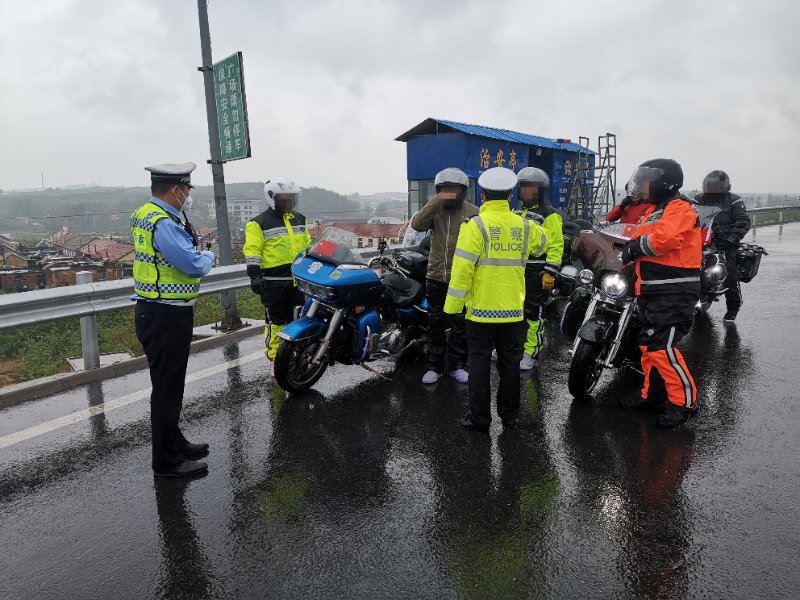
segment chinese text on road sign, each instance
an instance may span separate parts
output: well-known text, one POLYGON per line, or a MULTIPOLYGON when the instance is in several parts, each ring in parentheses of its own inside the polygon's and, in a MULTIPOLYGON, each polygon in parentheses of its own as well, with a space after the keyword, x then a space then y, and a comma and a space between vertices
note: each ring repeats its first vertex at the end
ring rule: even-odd
POLYGON ((251 153, 242 64, 242 53, 238 52, 213 65, 213 71, 219 130, 221 157, 223 161, 237 160, 250 157, 251 153))

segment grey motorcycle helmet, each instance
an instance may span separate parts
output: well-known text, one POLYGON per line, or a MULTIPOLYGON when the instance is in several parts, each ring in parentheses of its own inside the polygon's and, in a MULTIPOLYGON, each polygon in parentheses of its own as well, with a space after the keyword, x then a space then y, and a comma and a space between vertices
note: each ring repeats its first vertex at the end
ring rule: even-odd
POLYGON ((718 195, 724 194, 730 191, 731 187, 730 179, 726 172, 719 170, 714 170, 705 176, 702 187, 705 194, 718 195))

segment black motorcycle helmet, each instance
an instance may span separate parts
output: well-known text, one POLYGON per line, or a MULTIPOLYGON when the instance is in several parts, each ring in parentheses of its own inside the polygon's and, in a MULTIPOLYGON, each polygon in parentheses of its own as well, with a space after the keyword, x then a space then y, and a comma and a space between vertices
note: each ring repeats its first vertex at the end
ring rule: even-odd
POLYGON ((629 196, 644 202, 657 204, 677 194, 683 183, 683 172, 679 163, 671 159, 658 158, 646 161, 636 169, 629 183, 629 196))
POLYGON ((713 196, 720 196, 729 192, 731 188, 731 184, 729 176, 723 170, 714 170, 706 175, 703 181, 702 189, 705 194, 713 196))

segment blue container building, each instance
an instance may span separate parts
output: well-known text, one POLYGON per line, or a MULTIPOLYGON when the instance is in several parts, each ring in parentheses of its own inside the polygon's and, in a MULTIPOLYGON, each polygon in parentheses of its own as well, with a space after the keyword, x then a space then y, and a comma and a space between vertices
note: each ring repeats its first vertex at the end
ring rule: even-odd
MULTIPOLYGON (((596 153, 568 140, 554 139, 495 128, 432 118, 428 118, 395 139, 407 143, 407 167, 409 215, 415 213, 435 194, 434 179, 436 173, 447 167, 458 167, 466 173, 470 181, 467 200, 479 206, 481 191, 476 179, 488 168, 499 166, 507 167, 516 172, 527 166, 538 167, 545 171, 551 179, 550 198, 552 205, 561 209, 567 202, 579 153, 583 152, 588 161, 588 174, 593 173, 596 153)), ((516 192, 513 200, 516 204, 516 192)))

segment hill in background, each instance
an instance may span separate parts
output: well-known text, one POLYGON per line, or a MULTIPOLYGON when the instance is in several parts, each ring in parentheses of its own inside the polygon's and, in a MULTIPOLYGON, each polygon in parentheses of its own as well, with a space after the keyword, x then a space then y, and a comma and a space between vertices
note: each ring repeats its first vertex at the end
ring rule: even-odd
MULTIPOLYGON (((73 232, 112 234, 128 234, 130 213, 150 197, 149 187, 133 187, 70 186, 63 188, 0 193, 0 232, 13 233, 48 234, 66 227, 73 232)), ((402 216, 405 209, 405 193, 378 194, 361 197, 357 194, 347 196, 326 189, 313 187, 303 188, 299 210, 310 219, 324 222, 341 221, 364 222, 372 216, 402 216)), ((209 218, 207 205, 213 201, 213 186, 199 186, 193 190, 194 208, 189 216, 196 226, 214 226, 214 221, 209 218)), ((259 201, 262 209, 266 208, 262 182, 226 183, 226 194, 229 199, 253 199, 259 201)))

